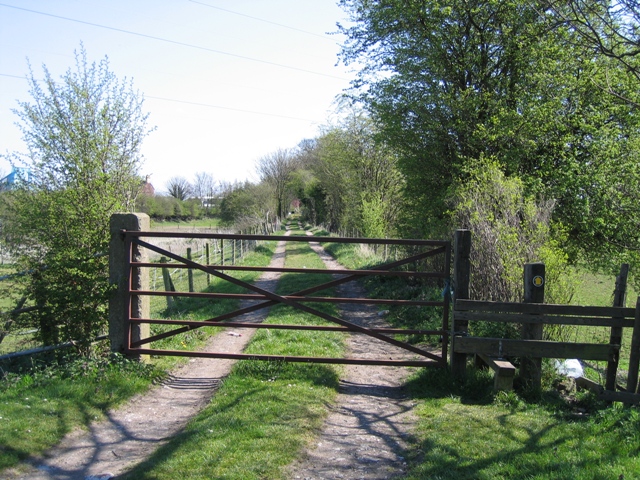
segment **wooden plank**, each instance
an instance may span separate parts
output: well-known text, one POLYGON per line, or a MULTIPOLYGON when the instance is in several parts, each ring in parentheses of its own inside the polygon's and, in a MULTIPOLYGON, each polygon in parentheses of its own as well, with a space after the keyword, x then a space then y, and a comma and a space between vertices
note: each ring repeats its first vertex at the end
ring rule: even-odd
POLYGON ((587 389, 594 393, 599 394, 604 391, 604 387, 596 382, 585 377, 579 377, 575 379, 575 381, 577 386, 584 389, 587 389))
POLYGON ((615 392, 606 390, 602 392, 599 396, 602 400, 613 402, 622 402, 626 404, 631 404, 640 405, 640 394, 636 394, 628 392, 615 392))
POLYGON ((462 311, 467 310, 491 312, 525 313, 545 315, 567 315, 587 317, 606 317, 635 318, 635 308, 596 306, 582 306, 570 305, 521 303, 480 301, 474 300, 456 299, 454 306, 454 311, 462 311))
POLYGON ((635 320, 622 317, 615 318, 611 317, 590 317, 547 315, 520 313, 477 312, 475 311, 456 311, 454 313, 454 319, 457 321, 461 320, 466 321, 481 321, 513 323, 520 323, 524 322, 531 323, 589 326, 616 327, 621 328, 625 327, 632 328, 635 320))
POLYGON ((516 368, 509 361, 480 354, 478 357, 491 368, 495 371, 494 380, 494 391, 508 391, 513 390, 513 382, 516 368))
POLYGON ((453 340, 453 350, 458 353, 470 354, 474 353, 497 357, 512 356, 526 356, 550 358, 573 358, 608 361, 618 354, 620 345, 605 345, 582 343, 568 343, 537 340, 520 340, 456 336, 453 340))

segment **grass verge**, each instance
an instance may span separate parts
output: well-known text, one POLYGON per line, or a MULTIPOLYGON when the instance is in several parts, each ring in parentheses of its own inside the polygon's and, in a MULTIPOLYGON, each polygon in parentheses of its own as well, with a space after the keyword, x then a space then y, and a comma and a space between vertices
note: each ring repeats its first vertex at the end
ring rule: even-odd
MULTIPOLYGON (((326 406, 335 400, 339 371, 334 367, 324 365, 296 364, 279 362, 241 361, 236 364, 231 374, 223 383, 209 406, 196 417, 183 432, 141 465, 124 477, 128 479, 152 479, 157 480, 181 478, 200 479, 222 478, 229 479, 273 479, 286 478, 286 466, 292 462, 321 425, 326 413, 326 406)), ((258 330, 245 352, 254 354, 339 356, 344 352, 340 334, 281 330, 258 330)), ((323 268, 322 262, 306 243, 294 243, 287 246, 286 266, 291 267, 323 268)), ((287 274, 280 279, 277 290, 281 294, 291 293, 327 280, 327 275, 287 274)), ((281 305, 272 309, 266 322, 278 324, 297 324, 320 323, 317 318, 281 305)), ((332 314, 334 306, 319 303, 316 307, 332 314)))
POLYGON ((39 454, 59 442, 63 436, 77 426, 88 425, 91 421, 102 418, 107 409, 118 406, 135 394, 144 390, 163 373, 152 366, 126 360, 120 356, 98 360, 74 359, 63 364, 35 370, 25 374, 5 374, 0 384, 0 470, 14 466, 29 457, 39 454))
POLYGON ((411 465, 407 479, 503 480, 508 478, 538 480, 570 480, 623 479, 637 478, 640 471, 640 411, 619 406, 593 411, 589 414, 576 415, 575 409, 558 397, 549 397, 538 403, 525 402, 512 392, 492 396, 490 376, 482 372, 473 372, 465 385, 456 385, 445 371, 423 371, 409 384, 413 397, 420 400, 416 410, 419 419, 414 433, 412 450, 410 455, 411 465))

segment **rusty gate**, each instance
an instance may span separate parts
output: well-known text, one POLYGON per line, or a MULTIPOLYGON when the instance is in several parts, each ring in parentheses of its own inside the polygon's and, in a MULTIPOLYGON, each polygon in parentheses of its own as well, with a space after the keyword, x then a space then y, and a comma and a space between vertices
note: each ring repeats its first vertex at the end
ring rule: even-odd
POLYGON ((449 281, 451 256, 450 242, 426 240, 345 238, 331 237, 255 235, 163 232, 122 231, 129 282, 127 305, 127 342, 124 353, 131 355, 159 355, 320 363, 406 366, 447 366, 448 322, 450 303, 449 281), (151 348, 150 343, 172 336, 205 327, 217 327, 287 329, 330 331, 365 334, 418 356, 415 360, 386 358, 374 359, 310 357, 206 352, 151 348), (320 242, 364 244, 395 249, 395 259, 371 268, 360 270, 303 269, 280 267, 257 267, 237 265, 200 263, 153 244, 154 239, 172 238, 212 240, 219 242, 271 242, 320 242), (429 330, 393 328, 368 328, 323 312, 309 305, 310 302, 330 302, 339 304, 408 305, 442 309, 442 322, 440 328, 429 330), (371 275, 430 278, 442 292, 442 300, 400 300, 388 298, 346 298, 311 296, 315 293, 371 275), (255 304, 202 321, 142 318, 133 317, 131 305, 144 296, 196 297, 215 301, 221 299, 252 300, 255 304), (245 288, 251 293, 241 294, 201 292, 142 290, 130 280, 143 269, 168 267, 198 270, 245 288), (230 274, 235 271, 254 271, 305 274, 318 273, 333 275, 331 281, 286 295, 280 295, 243 281, 230 274), (280 303, 285 304, 323 319, 330 323, 325 325, 283 325, 234 321, 234 318, 280 303), (431 351, 395 338, 399 334, 405 335, 438 336, 441 340, 441 351, 431 351), (175 325, 172 330, 142 338, 132 338, 132 325, 145 324, 175 325), (178 263, 138 261, 140 248, 178 263), (399 250, 403 258, 397 259, 399 250), (427 262, 431 267, 424 269, 427 262))

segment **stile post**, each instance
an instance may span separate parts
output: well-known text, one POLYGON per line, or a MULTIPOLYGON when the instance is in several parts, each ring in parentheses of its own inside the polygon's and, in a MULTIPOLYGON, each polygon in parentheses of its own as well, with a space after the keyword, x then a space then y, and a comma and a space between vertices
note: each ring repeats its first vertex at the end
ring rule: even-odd
MULTIPOLYGON (((130 325, 129 318, 149 318, 150 305, 149 296, 129 295, 129 289, 142 290, 149 290, 149 276, 148 269, 130 267, 130 261, 147 262, 147 251, 134 245, 124 239, 123 231, 148 231, 150 227, 150 220, 148 215, 140 213, 117 213, 110 217, 109 282, 115 287, 111 294, 109 301, 109 338, 112 352, 126 353, 131 341, 136 341, 149 336, 149 324, 130 325)), ((135 358, 140 359, 140 355, 135 358)))
MULTIPOLYGON (((626 298, 627 282, 629 270, 629 264, 622 264, 620 272, 616 279, 616 283, 613 302, 613 307, 625 307, 626 303, 626 298)), ((619 359, 619 352, 613 360, 609 361, 607 365, 605 389, 609 391, 616 391, 616 384, 619 359)), ((622 345, 623 327, 612 327, 610 333, 610 339, 609 343, 615 345, 622 345)))
MULTIPOLYGON (((524 303, 544 303, 545 271, 545 267, 544 263, 532 263, 524 265, 524 303)), ((542 359, 539 357, 523 357, 521 361, 520 373, 526 385, 538 391, 541 387, 541 381, 542 359)), ((542 340, 543 332, 543 324, 523 323, 521 331, 521 336, 523 340, 542 340)))
MULTIPOLYGON (((454 262, 453 283, 454 289, 453 293, 454 301, 458 299, 469 299, 469 294, 470 276, 471 230, 459 230, 455 231, 454 244, 454 262)), ((458 353, 454 352, 453 344, 456 335, 466 335, 468 330, 468 321, 453 321, 451 324, 451 339, 452 343, 450 351, 450 358, 452 374, 458 378, 464 377, 466 371, 467 355, 463 353, 458 353)))
POLYGON ((630 357, 629 366, 627 387, 627 391, 631 393, 637 393, 638 389, 638 378, 640 366, 640 296, 639 296, 636 303, 634 326, 632 336, 630 357))

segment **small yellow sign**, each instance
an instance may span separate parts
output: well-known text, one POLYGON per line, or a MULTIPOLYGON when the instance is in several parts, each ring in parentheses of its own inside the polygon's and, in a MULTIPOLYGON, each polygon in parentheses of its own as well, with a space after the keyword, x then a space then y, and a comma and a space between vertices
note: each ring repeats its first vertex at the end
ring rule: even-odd
POLYGON ((544 279, 543 277, 538 275, 539 276, 535 276, 532 281, 534 286, 537 287, 542 287, 544 284, 544 279))

